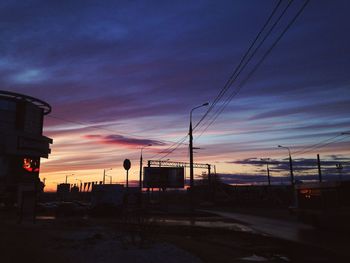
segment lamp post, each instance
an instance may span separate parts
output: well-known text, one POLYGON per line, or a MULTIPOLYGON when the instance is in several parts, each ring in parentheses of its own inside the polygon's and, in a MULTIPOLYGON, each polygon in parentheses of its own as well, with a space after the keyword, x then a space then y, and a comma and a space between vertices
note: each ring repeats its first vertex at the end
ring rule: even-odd
POLYGON ((66 175, 65 180, 65 184, 67 184, 67 180, 69 176, 73 176, 75 174, 68 174, 70 175, 66 175))
POLYGON ((290 169, 291 183, 293 187, 294 185, 294 176, 293 171, 292 160, 291 153, 289 147, 284 146, 280 145, 277 146, 280 148, 284 148, 288 150, 289 156, 290 169))
POLYGON ((141 147, 140 160, 140 164, 139 179, 139 188, 141 192, 142 189, 142 172, 143 158, 142 153, 144 148, 151 146, 153 145, 151 144, 149 144, 141 147))
POLYGON ((108 168, 110 169, 104 169, 103 174, 103 184, 105 184, 106 171, 112 170, 112 168, 108 168))
POLYGON ((268 183, 269 187, 271 185, 270 178, 269 163, 270 158, 262 158, 261 161, 265 161, 267 166, 267 171, 268 183))
POLYGON ((194 110, 205 106, 207 106, 210 104, 207 102, 203 104, 195 107, 191 109, 190 114, 189 134, 189 141, 190 159, 190 185, 191 189, 193 188, 194 184, 194 180, 193 163, 193 136, 192 119, 192 114, 194 110))

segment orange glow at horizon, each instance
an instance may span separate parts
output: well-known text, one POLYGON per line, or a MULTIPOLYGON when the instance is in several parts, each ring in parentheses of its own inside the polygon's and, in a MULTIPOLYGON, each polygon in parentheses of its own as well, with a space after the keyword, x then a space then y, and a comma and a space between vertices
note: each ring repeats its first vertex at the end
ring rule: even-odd
MULTIPOLYGON (((41 169, 40 178, 46 178, 46 184, 45 191, 56 191, 56 185, 65 181, 66 175, 75 174, 68 177, 68 182, 72 184, 77 183, 77 179, 87 182, 92 181, 102 181, 103 169, 114 168, 106 174, 113 176, 113 183, 125 183, 125 171, 122 165, 124 159, 130 159, 132 164, 129 173, 129 177, 130 181, 138 181, 139 177, 140 145, 128 144, 123 142, 117 143, 108 143, 94 140, 111 134, 106 131, 99 136, 90 136, 97 131, 92 129, 73 126, 51 126, 44 134, 49 137, 53 138, 52 150, 48 159, 41 159, 41 169)), ((236 174, 252 174, 256 173, 256 168, 250 165, 236 164, 231 162, 251 158, 269 158, 281 160, 287 158, 288 152, 280 149, 274 144, 269 148, 263 148, 259 149, 260 145, 255 148, 249 149, 250 145, 239 141, 238 137, 230 143, 224 141, 225 136, 221 137, 218 135, 213 139, 202 138, 196 144, 196 146, 202 148, 194 153, 194 162, 201 163, 208 163, 216 166, 217 173, 236 174)), ((143 165, 145 166, 148 159, 171 146, 170 145, 146 147, 143 151, 143 165)), ((325 148, 318 150, 322 157, 336 153, 345 155, 350 153, 347 149, 338 145, 330 145, 325 148)), ((178 149, 178 150, 166 157, 174 161, 178 161, 189 162, 187 154, 189 147, 185 144, 178 149)), ((305 157, 316 158, 316 153, 312 152, 308 154, 296 157, 305 157)), ((168 140, 177 141, 178 137, 167 137, 168 135, 162 137, 168 140)), ((301 146, 291 148, 292 152, 299 150, 301 146)), ((201 175, 202 170, 195 170, 195 174, 201 175)), ((272 176, 279 175, 272 170, 272 176)), ((155 157, 155 160, 164 154, 164 153, 155 157)))

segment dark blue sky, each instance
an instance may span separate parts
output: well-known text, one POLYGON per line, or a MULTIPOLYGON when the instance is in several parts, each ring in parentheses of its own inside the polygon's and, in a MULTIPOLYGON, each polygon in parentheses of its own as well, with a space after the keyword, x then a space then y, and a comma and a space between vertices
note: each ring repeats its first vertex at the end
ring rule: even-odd
MULTIPOLYGON (((168 146, 163 140, 176 141, 187 134, 189 111, 195 106, 207 101, 213 101, 278 1, 257 1, 0 1, 0 89, 13 91, 35 96, 48 102, 53 106, 52 116, 87 124, 79 125, 52 118, 46 119, 46 134, 54 139, 53 153, 46 163, 47 172, 59 173, 61 169, 78 171, 117 165, 127 152, 131 158, 137 158, 138 148, 149 140, 158 145, 148 150, 151 156, 168 146), (92 166, 86 165, 86 160, 94 161, 92 166), (84 156, 79 159, 78 153, 84 151, 84 156), (116 152, 117 156, 111 157, 109 152, 116 152), (91 129, 92 125, 103 129, 91 129)), ((215 123, 198 138, 201 130, 197 131, 196 143, 203 148, 196 156, 198 161, 221 162, 225 173, 236 170, 229 162, 243 158, 273 156, 284 156, 284 151, 274 149, 277 144, 289 145, 295 150, 350 130, 350 44, 349 1, 319 1, 313 0, 257 71, 225 109, 215 123)), ((349 144, 346 138, 322 149, 325 154, 349 155, 349 144)), ((272 36, 276 37, 302 4, 302 0, 295 0, 272 36)), ((187 160, 186 145, 167 157, 187 160)), ((193 119, 198 120, 205 110, 197 110, 193 119)), ((262 56, 268 45, 264 45, 257 57, 262 56)), ((281 1, 285 7, 287 1, 281 1)))

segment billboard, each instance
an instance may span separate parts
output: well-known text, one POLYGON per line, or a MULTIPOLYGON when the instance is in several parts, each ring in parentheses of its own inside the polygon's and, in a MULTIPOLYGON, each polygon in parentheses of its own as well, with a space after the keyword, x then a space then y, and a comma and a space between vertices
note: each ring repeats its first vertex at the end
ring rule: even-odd
POLYGON ((184 168, 182 167, 144 167, 144 174, 143 187, 146 188, 183 188, 184 186, 184 168))

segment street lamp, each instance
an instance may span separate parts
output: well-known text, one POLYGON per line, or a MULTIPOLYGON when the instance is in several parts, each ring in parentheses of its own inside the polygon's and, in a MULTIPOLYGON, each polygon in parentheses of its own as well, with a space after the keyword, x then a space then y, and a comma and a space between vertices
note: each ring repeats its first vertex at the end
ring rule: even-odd
POLYGON ((194 180, 193 163, 193 136, 192 119, 192 114, 194 110, 205 106, 207 106, 210 104, 207 102, 203 104, 195 107, 191 109, 190 113, 190 117, 189 134, 189 141, 190 159, 190 185, 191 189, 193 188, 194 184, 194 180))
POLYGON ((65 184, 67 184, 67 179, 69 176, 73 176, 75 174, 68 174, 70 175, 66 175, 65 180, 65 184))
POLYGON ((288 150, 289 156, 290 169, 291 183, 293 187, 294 185, 294 176, 293 171, 292 160, 291 153, 289 147, 284 146, 280 145, 277 146, 280 148, 284 148, 288 150))
POLYGON ((269 164, 270 158, 262 158, 261 161, 265 161, 267 166, 267 171, 268 183, 269 187, 271 185, 270 181, 270 177, 269 164))
POLYGON ((141 192, 142 189, 142 171, 143 159, 142 155, 143 149, 147 147, 152 146, 152 144, 149 144, 141 147, 140 160, 140 164, 139 179, 139 188, 141 192))
POLYGON ((106 171, 112 170, 112 168, 108 168, 110 169, 104 169, 103 174, 103 184, 105 184, 106 171))

